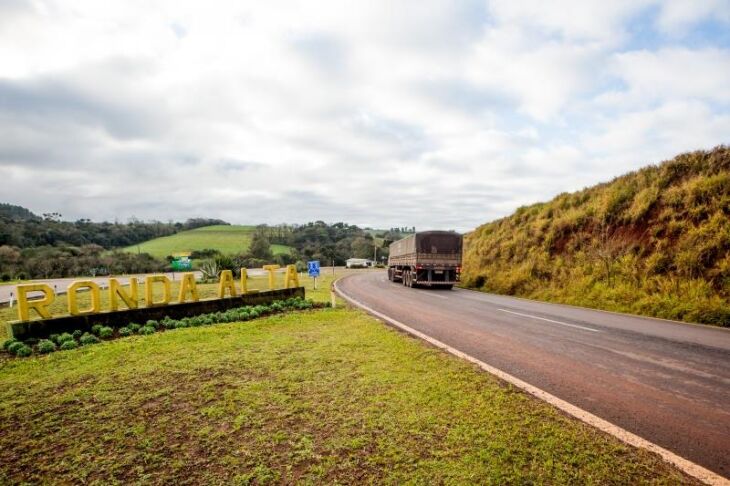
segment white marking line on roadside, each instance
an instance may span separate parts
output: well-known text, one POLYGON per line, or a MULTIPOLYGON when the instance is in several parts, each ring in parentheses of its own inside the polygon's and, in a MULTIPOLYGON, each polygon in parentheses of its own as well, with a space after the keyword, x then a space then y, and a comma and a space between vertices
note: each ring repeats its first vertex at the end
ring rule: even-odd
POLYGON ((711 485, 730 485, 730 481, 723 477, 654 443, 647 440, 551 394, 452 347, 381 313, 358 301, 344 294, 340 289, 336 280, 334 286, 335 292, 347 301, 388 323, 439 348, 444 350, 455 356, 475 364, 485 371, 494 375, 503 380, 548 403, 568 414, 632 446, 644 449, 657 454, 665 460, 691 476, 711 485))
POLYGON ((554 320, 540 317, 527 314, 520 313, 499 308, 497 310, 508 313, 524 317, 541 320, 553 323, 571 327, 589 331, 596 332, 603 332, 603 331, 582 326, 566 323, 559 321, 554 320))

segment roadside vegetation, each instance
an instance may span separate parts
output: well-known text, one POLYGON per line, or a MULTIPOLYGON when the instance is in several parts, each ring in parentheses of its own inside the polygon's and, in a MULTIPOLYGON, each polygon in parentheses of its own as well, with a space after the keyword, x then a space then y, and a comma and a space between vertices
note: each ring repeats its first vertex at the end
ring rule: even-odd
MULTIPOLYGON (((17 305, 12 308, 8 307, 0 307, 0 341, 8 338, 4 323, 18 319, 17 305)), ((68 314, 68 300, 66 294, 58 294, 53 302, 48 308, 53 316, 62 316, 68 314)), ((268 275, 249 275, 247 281, 248 290, 268 291, 268 275)), ((200 299, 217 298, 218 283, 199 283, 196 286, 200 299)), ((82 291, 77 294, 79 308, 84 308, 90 306, 90 292, 82 291)), ((138 285, 139 307, 147 307, 145 296, 146 294, 144 281, 140 280, 138 285)), ((102 309, 109 309, 109 297, 108 290, 102 289, 100 295, 100 305, 102 309)), ((284 288, 284 276, 283 272, 275 272, 275 278, 274 282, 275 288, 284 288)), ((172 280, 171 285, 171 295, 175 296, 179 293, 180 280, 172 280)), ((153 298, 158 301, 163 295, 163 290, 156 285, 153 289, 153 298)), ((30 318, 35 318, 36 314, 32 314, 30 318)))
POLYGON ((536 299, 693 322, 730 327, 730 149, 722 146, 712 150, 683 154, 670 161, 627 174, 612 181, 570 194, 561 194, 549 202, 519 208, 513 215, 482 226, 466 236, 463 281, 465 286, 487 291, 536 299))
MULTIPOLYGON (((36 357, 4 361, 0 370, 0 483, 157 484, 379 483, 582 484, 693 484, 690 480, 653 455, 624 445, 459 360, 390 329, 359 311, 342 308, 292 313, 239 322, 130 337, 36 357)), ((329 291, 318 294, 329 300, 329 291)))
POLYGON ((248 321, 259 317, 298 310, 304 310, 329 306, 330 302, 318 303, 297 297, 265 304, 245 306, 211 313, 207 313, 175 319, 168 317, 158 320, 148 320, 141 324, 130 322, 118 322, 111 326, 106 326, 99 324, 92 326, 90 332, 79 330, 57 334, 52 334, 45 339, 30 339, 23 341, 13 338, 6 339, 2 345, 2 350, 12 356, 25 357, 35 354, 46 354, 59 350, 70 350, 82 346, 97 344, 104 340, 108 340, 136 335, 149 335, 159 332, 224 323, 248 321))

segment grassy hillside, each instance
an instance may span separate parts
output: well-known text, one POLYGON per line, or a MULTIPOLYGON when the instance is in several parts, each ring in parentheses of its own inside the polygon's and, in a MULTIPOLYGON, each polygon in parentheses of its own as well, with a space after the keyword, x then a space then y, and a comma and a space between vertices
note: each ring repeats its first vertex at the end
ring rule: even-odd
MULTIPOLYGON (((149 253, 158 258, 163 258, 176 252, 209 249, 215 249, 224 254, 238 254, 248 249, 255 230, 255 226, 227 225, 216 225, 203 227, 177 233, 173 235, 150 240, 140 244, 127 247, 125 251, 136 253, 137 251, 149 253)), ((270 245, 274 254, 286 253, 290 252, 290 247, 282 245, 270 245)))
POLYGON ((512 215, 477 228, 465 240, 464 282, 466 286, 504 294, 687 321, 730 326, 730 148, 722 146, 710 151, 687 153, 656 166, 651 166, 579 192, 559 195, 551 201, 520 208, 512 215))

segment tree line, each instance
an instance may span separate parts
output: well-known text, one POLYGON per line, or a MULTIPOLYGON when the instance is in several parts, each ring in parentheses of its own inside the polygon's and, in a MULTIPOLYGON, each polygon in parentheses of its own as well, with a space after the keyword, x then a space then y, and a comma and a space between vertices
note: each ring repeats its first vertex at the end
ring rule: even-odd
POLYGON ((177 222, 164 223, 159 221, 145 222, 133 218, 128 223, 93 222, 88 219, 79 219, 75 222, 63 221, 60 213, 45 213, 39 216, 22 207, 3 203, 0 207, 0 245, 14 246, 21 249, 25 248, 45 246, 79 246, 91 244, 98 245, 105 249, 120 248, 143 242, 157 237, 168 236, 180 231, 211 225, 226 225, 230 223, 217 219, 203 218, 191 218, 183 223, 177 222))
MULTIPOLYGON (((60 213, 45 213, 39 217, 23 207, 0 203, 0 280, 154 272, 168 269, 171 256, 165 261, 156 259, 146 253, 138 254, 120 251, 121 248, 182 231, 210 225, 230 224, 218 219, 200 218, 189 219, 183 223, 144 222, 134 219, 126 223, 92 222, 86 218, 73 222, 63 221, 60 213)), ((258 225, 248 249, 238 254, 225 255, 214 249, 197 249, 191 256, 194 260, 211 262, 219 269, 257 268, 270 263, 283 265, 295 263, 302 270, 307 260, 318 260, 324 265, 344 265, 348 258, 377 258, 379 263, 388 257, 388 244, 409 234, 412 229, 405 227, 378 231, 341 222, 333 224, 317 221, 299 225, 258 225), (288 252, 274 254, 271 245, 285 245, 292 249, 288 252)))
POLYGON ((133 219, 126 223, 94 222, 87 219, 80 219, 74 222, 63 221, 60 213, 54 212, 37 215, 26 208, 0 202, 0 280, 63 277, 82 275, 154 272, 165 269, 167 264, 146 254, 137 255, 119 251, 121 248, 159 237, 168 236, 180 231, 211 225, 230 224, 219 219, 201 218, 191 218, 184 222, 145 222, 133 219))

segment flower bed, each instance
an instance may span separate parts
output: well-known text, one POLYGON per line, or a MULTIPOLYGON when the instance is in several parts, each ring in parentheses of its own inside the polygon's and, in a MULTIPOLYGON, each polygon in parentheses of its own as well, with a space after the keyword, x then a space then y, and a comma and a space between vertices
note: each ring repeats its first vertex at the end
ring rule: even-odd
POLYGON ((174 319, 167 316, 160 320, 148 320, 144 324, 132 323, 117 327, 113 326, 94 325, 89 333, 77 329, 71 333, 53 334, 47 339, 29 339, 22 341, 13 338, 6 340, 1 347, 5 352, 18 357, 25 357, 37 354, 46 354, 60 350, 67 350, 98 343, 104 340, 108 340, 135 335, 148 335, 183 328, 203 326, 221 323, 238 322, 246 321, 267 315, 276 314, 298 310, 327 307, 329 303, 316 303, 312 300, 296 297, 285 300, 275 301, 267 305, 244 306, 217 312, 179 319, 174 319))

